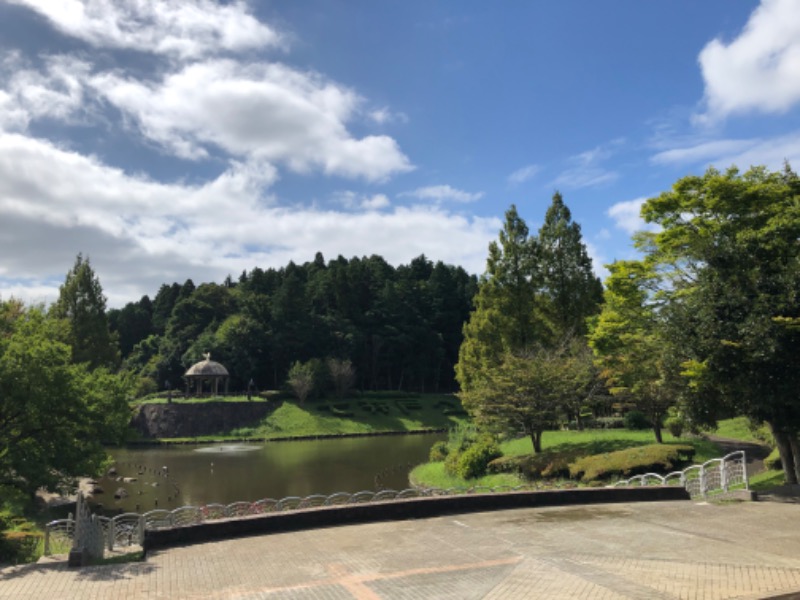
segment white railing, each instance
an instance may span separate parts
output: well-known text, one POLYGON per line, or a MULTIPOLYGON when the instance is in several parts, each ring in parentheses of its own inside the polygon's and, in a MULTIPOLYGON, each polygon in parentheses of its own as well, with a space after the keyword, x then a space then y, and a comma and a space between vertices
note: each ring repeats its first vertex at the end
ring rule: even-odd
MULTIPOLYGON (((537 489, 533 486, 524 485, 515 487, 501 486, 494 488, 475 487, 471 488, 452 488, 445 490, 433 488, 410 488, 402 490, 359 491, 354 493, 338 492, 328 495, 292 496, 280 499, 265 498, 252 502, 237 501, 227 505, 211 504, 201 506, 184 506, 171 510, 158 509, 141 514, 135 513, 126 513, 113 517, 94 517, 102 526, 105 547, 109 550, 143 544, 145 530, 163 529, 197 524, 221 519, 242 518, 254 515, 299 510, 308 508, 385 502, 409 498, 493 492, 504 492, 537 489)), ((75 529, 75 522, 71 515, 66 519, 54 520, 47 524, 45 535, 45 555, 62 553, 72 545, 75 529)))
MULTIPOLYGON (((359 491, 354 493, 338 492, 328 495, 292 496, 280 499, 265 498, 252 502, 237 501, 227 505, 209 504, 202 506, 183 506, 173 510, 157 509, 142 514, 126 513, 113 517, 96 517, 103 527, 105 545, 108 550, 123 547, 142 545, 145 530, 172 528, 223 519, 242 518, 254 515, 299 510, 307 508, 384 502, 419 497, 448 496, 462 494, 495 493, 578 487, 575 482, 563 482, 555 486, 534 484, 515 486, 504 485, 491 488, 480 486, 465 488, 410 488, 402 490, 359 491)), ((745 453, 740 451, 663 476, 653 473, 638 475, 610 486, 684 486, 692 497, 721 497, 731 491, 748 488, 745 453)), ((56 520, 47 524, 45 538, 45 555, 59 553, 71 545, 75 534, 75 522, 71 516, 66 519, 56 520)))
POLYGON ((648 473, 617 482, 611 487, 630 486, 646 486, 651 485, 666 486, 673 485, 685 487, 691 498, 723 498, 731 493, 749 489, 749 483, 746 468, 746 456, 744 451, 737 451, 720 458, 710 460, 700 465, 693 465, 681 471, 672 472, 664 476, 654 473, 648 473))

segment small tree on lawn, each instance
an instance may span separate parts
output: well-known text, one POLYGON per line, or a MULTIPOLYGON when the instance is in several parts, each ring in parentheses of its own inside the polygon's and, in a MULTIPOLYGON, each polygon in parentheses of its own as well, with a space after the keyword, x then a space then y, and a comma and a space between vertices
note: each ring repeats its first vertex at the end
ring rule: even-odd
POLYGON ((314 390, 316 376, 314 365, 310 362, 303 363, 296 361, 292 365, 288 374, 287 382, 290 388, 299 401, 302 406, 314 390))

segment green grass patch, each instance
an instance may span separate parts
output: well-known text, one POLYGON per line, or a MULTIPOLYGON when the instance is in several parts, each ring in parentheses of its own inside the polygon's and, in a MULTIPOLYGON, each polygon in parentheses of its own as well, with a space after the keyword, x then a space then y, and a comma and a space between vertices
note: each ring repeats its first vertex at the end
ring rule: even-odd
POLYGON ((309 402, 301 406, 294 400, 285 400, 267 417, 250 427, 243 427, 216 435, 187 439, 170 439, 162 441, 175 442, 193 441, 200 442, 212 442, 254 439, 278 439, 283 438, 413 432, 449 429, 468 420, 464 414, 452 414, 462 409, 456 396, 439 394, 417 395, 409 402, 403 397, 379 393, 367 394, 352 399, 309 402), (402 411, 398 406, 398 401, 403 403, 402 411))
POLYGON ((721 437, 762 444, 769 438, 769 433, 764 425, 754 428, 748 418, 744 417, 737 417, 720 421, 714 434, 721 437))
MULTIPOLYGON (((663 453, 667 458, 660 461, 649 458, 644 454, 638 457, 635 452, 627 458, 627 462, 620 462, 620 473, 628 471, 632 474, 651 471, 666 473, 676 469, 684 463, 679 457, 693 453, 693 464, 722 456, 722 451, 717 444, 702 438, 676 438, 663 431, 664 444, 654 444, 653 432, 615 429, 589 429, 581 431, 546 431, 543 436, 543 452, 534 455, 530 438, 521 438, 505 441, 500 445, 504 456, 491 462, 488 469, 490 474, 511 475, 525 481, 547 480, 554 483, 560 479, 570 477, 571 465, 584 457, 596 457, 599 464, 606 462, 606 457, 616 452, 633 451, 644 447, 655 446, 654 453, 663 453)), ((438 482, 438 471, 444 472, 443 463, 430 462, 415 469, 421 484, 433 487, 442 487, 438 482), (436 475, 437 480, 428 480, 429 473, 436 475), (431 472, 421 468, 431 465, 431 472), (438 464, 442 467, 432 467, 438 464)), ((468 487, 471 482, 448 476, 448 487, 468 487)), ((591 477, 583 477, 583 481, 589 481, 602 476, 598 474, 591 477)))
MULTIPOLYGON (((196 404, 217 403, 222 402, 229 403, 252 402, 258 402, 262 403, 266 402, 275 401, 274 397, 270 396, 252 395, 249 401, 246 395, 213 396, 193 397, 186 397, 177 394, 172 397, 171 403, 176 404, 196 404)), ((132 401, 132 404, 136 406, 144 404, 166 404, 170 403, 166 397, 158 396, 151 396, 132 401)))
MULTIPOLYGON (((653 444, 655 440, 652 431, 633 431, 621 429, 588 429, 581 431, 546 431, 542 438, 543 453, 564 451, 573 452, 577 446, 578 455, 586 456, 611 452, 637 446, 653 444)), ((695 462, 701 462, 722 456, 722 451, 716 443, 700 438, 677 438, 663 430, 663 439, 666 444, 689 444, 695 449, 695 462)), ((532 443, 529 438, 519 438, 501 443, 501 449, 505 456, 533 455, 532 443)))
POLYGON ((783 470, 765 470, 749 478, 749 485, 751 490, 758 491, 767 491, 773 488, 781 486, 785 484, 785 480, 783 470))
POLYGON ((682 468, 691 463, 695 453, 694 446, 681 444, 652 444, 645 446, 638 446, 612 452, 581 457, 577 459, 569 465, 570 478, 586 481, 606 480, 617 477, 628 477, 649 472, 666 473, 682 468))
POLYGON ((520 485, 522 481, 519 476, 507 473, 492 474, 473 479, 466 480, 456 476, 449 475, 445 471, 443 462, 435 462, 431 463, 425 463, 414 468, 409 475, 409 479, 412 485, 422 487, 433 487, 442 489, 455 488, 467 488, 476 486, 491 487, 506 485, 515 486, 520 485))

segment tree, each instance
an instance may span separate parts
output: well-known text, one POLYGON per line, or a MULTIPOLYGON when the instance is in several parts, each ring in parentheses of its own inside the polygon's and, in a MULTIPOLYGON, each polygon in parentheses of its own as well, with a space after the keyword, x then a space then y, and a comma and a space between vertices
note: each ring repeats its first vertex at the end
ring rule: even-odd
POLYGON ((124 379, 100 367, 90 372, 86 363, 74 364, 71 359, 72 350, 68 344, 71 334, 66 321, 46 316, 41 310, 30 308, 10 319, 7 303, 0 312, 4 335, 0 336, 0 486, 21 491, 31 497, 41 485, 53 489, 77 476, 96 473, 106 459, 103 443, 118 442, 123 435, 130 416, 127 401, 128 388, 124 379))
POLYGON ((287 378, 287 384, 298 399, 301 405, 305 404, 306 399, 311 395, 315 387, 315 368, 311 361, 303 363, 297 361, 292 364, 289 370, 287 378))
POLYGON ((537 310, 536 299, 539 276, 534 263, 535 251, 526 225, 513 204, 506 213, 506 219, 498 241, 490 243, 486 273, 481 279, 475 301, 476 306, 464 328, 464 340, 459 351, 459 360, 456 366, 456 377, 463 391, 469 392, 482 376, 483 372, 499 363, 505 354, 524 352, 534 344, 543 328, 537 310))
POLYGON ((541 292, 547 301, 544 305, 546 314, 557 339, 566 335, 585 335, 587 318, 598 312, 603 298, 603 288, 599 278, 593 273, 592 262, 582 238, 580 225, 572 221, 571 212, 565 204, 560 193, 556 192, 546 213, 544 222, 538 233, 536 249, 538 254, 537 260, 541 277, 541 292))
POLYGON ((649 419, 657 442, 662 443, 661 427, 667 409, 676 402, 676 389, 670 383, 676 380, 669 375, 675 371, 668 368, 675 363, 670 360, 671 350, 660 333, 658 316, 655 305, 650 297, 649 286, 655 281, 655 274, 641 261, 618 261, 608 266, 610 274, 606 281, 605 300, 601 313, 593 322, 588 338, 602 376, 609 386, 612 394, 632 401, 649 419))
POLYGON ((88 257, 84 260, 81 254, 78 254, 73 268, 67 273, 65 283, 60 287, 58 299, 51 309, 52 316, 68 320, 70 327, 69 343, 72 350, 72 360, 76 363, 87 363, 91 369, 101 366, 113 368, 118 366, 120 358, 117 342, 110 333, 106 312, 106 302, 99 279, 94 273, 88 257))
POLYGON ((333 382, 337 397, 341 400, 348 395, 355 381, 355 371, 352 365, 351 361, 333 358, 329 358, 327 364, 331 380, 333 382))
POLYGON ((787 166, 783 172, 770 172, 760 166, 741 174, 734 167, 723 173, 711 168, 702 176, 685 177, 674 184, 671 190, 647 201, 641 211, 646 221, 660 225, 661 231, 639 238, 639 245, 649 253, 647 259, 663 276, 662 294, 671 310, 669 332, 683 352, 683 371, 694 391, 690 398, 691 415, 705 423, 713 424, 721 405, 770 426, 779 449, 787 482, 796 483, 800 474, 800 403, 797 398, 800 380, 797 358, 800 354, 800 331, 796 326, 800 316, 800 178, 787 166))
POLYGON ((504 355, 499 363, 487 368, 469 389, 459 394, 463 405, 481 427, 526 434, 531 440, 534 453, 541 452, 543 431, 556 425, 561 409, 570 398, 580 394, 586 385, 580 372, 579 362, 570 353, 569 344, 562 344, 554 348, 539 347, 517 354, 509 352, 504 355))

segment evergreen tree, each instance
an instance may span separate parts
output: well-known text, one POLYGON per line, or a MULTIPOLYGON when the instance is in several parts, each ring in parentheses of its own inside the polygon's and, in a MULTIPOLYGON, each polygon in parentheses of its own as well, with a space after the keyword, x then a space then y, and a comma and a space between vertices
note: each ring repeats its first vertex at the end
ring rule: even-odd
POLYGON ((76 363, 87 363, 91 369, 101 366, 116 368, 121 360, 117 343, 111 334, 106 313, 106 299, 103 294, 99 279, 93 271, 88 256, 85 260, 79 253, 73 267, 67 274, 66 278, 59 291, 59 298, 50 309, 53 317, 65 319, 69 322, 70 328, 69 344, 72 350, 72 360, 76 363))
POLYGON ((498 364, 504 354, 524 352, 531 347, 543 331, 542 321, 537 308, 537 294, 540 273, 535 262, 535 241, 530 239, 528 228, 513 204, 506 213, 505 223, 499 234, 499 242, 490 242, 486 274, 481 279, 475 301, 476 306, 464 328, 464 339, 459 352, 459 361, 456 367, 456 377, 463 391, 468 391, 485 370, 498 364))
POLYGON ((546 213, 544 222, 538 233, 538 265, 541 275, 542 294, 548 301, 543 305, 557 339, 565 335, 583 335, 586 331, 586 319, 598 312, 603 298, 603 289, 600 280, 593 272, 592 263, 582 238, 580 225, 572 221, 571 213, 560 193, 556 192, 546 213))

